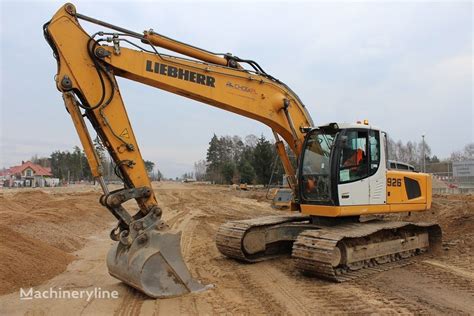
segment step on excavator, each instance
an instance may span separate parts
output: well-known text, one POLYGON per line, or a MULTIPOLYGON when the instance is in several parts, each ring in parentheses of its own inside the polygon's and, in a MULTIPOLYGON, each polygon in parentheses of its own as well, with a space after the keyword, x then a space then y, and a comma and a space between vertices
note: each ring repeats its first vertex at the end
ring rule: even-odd
POLYGON ((67 2, 43 27, 44 35, 57 61, 56 87, 60 92, 80 139, 93 175, 104 190, 100 202, 119 221, 109 236, 116 242, 107 255, 107 267, 111 275, 151 297, 160 298, 200 291, 209 288, 192 277, 181 255, 180 241, 181 233, 172 230, 161 217, 162 212, 154 193, 116 80, 117 76, 129 79, 259 121, 272 129, 276 147, 292 192, 291 212, 285 215, 228 222, 219 228, 216 237, 217 248, 224 256, 245 262, 256 262, 291 253, 295 261, 295 268, 306 274, 338 282, 364 275, 368 271, 394 266, 412 256, 439 249, 441 241, 441 229, 437 224, 404 222, 370 219, 370 215, 384 215, 399 212, 425 211, 431 207, 431 178, 428 174, 390 169, 387 163, 387 134, 366 121, 352 124, 332 123, 316 126, 300 98, 285 84, 269 74, 255 61, 228 54, 217 54, 167 37, 150 30, 139 33, 78 13, 74 5, 67 2), (124 187, 111 192, 103 178, 103 169, 84 119, 88 120, 115 163, 115 172, 123 181, 124 187), (79 21, 93 23, 106 29, 90 35, 81 27, 79 21), (133 199, 137 202, 138 210, 133 216, 122 204, 133 199), (284 143, 297 158, 297 167, 291 164, 284 143), (171 55, 165 54, 162 49, 175 53, 171 55))

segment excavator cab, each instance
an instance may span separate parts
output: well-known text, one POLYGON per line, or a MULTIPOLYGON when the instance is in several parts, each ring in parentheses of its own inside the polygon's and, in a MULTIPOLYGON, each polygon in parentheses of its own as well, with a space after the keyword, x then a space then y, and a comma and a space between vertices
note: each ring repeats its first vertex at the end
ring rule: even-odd
POLYGON ((394 170, 390 169, 387 154, 387 134, 379 129, 365 122, 356 124, 346 123, 332 123, 313 129, 306 134, 299 165, 298 198, 302 213, 306 215, 324 217, 345 217, 396 212, 413 211, 423 211, 431 207, 431 177, 426 174, 409 171, 394 170))
POLYGON ((370 189, 371 184, 375 179, 381 181, 385 178, 386 166, 386 150, 380 150, 386 146, 384 134, 380 130, 364 124, 342 124, 332 123, 317 128, 308 133, 305 139, 299 170, 300 179, 299 184, 300 201, 305 204, 328 206, 353 205, 364 205, 371 204, 370 189))

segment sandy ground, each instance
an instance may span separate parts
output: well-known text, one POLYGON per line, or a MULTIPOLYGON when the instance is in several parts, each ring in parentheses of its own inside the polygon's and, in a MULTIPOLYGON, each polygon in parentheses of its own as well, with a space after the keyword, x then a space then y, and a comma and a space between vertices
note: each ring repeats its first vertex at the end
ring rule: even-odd
POLYGON ((136 315, 140 313, 148 315, 229 314, 289 314, 294 315, 339 314, 474 314, 474 256, 474 196, 435 196, 432 210, 426 213, 395 217, 411 220, 437 220, 444 229, 444 252, 438 257, 421 256, 411 265, 341 284, 335 284, 300 275, 294 268, 291 258, 282 258, 255 264, 243 264, 223 257, 215 247, 214 238, 218 226, 227 220, 244 219, 262 215, 282 214, 273 210, 263 198, 265 192, 232 191, 224 187, 174 183, 160 183, 155 185, 155 191, 164 211, 164 217, 173 228, 183 231, 182 252, 191 273, 205 284, 214 284, 215 288, 204 292, 169 299, 153 300, 126 286, 108 275, 105 264, 105 256, 112 242, 107 238, 114 219, 96 202, 100 194, 97 189, 77 189, 18 191, 5 190, 0 196, 0 295, 0 315, 136 315), (31 286, 36 290, 60 289, 81 290, 117 290, 119 299, 45 299, 19 300, 19 288, 31 286))

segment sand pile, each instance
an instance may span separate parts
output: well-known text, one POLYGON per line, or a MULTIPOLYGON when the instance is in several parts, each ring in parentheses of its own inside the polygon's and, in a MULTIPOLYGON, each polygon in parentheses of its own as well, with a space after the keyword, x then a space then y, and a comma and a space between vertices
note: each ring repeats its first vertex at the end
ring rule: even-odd
POLYGON ((21 287, 28 287, 36 285, 61 273, 74 258, 71 253, 81 248, 86 242, 88 236, 108 226, 113 219, 104 208, 98 204, 99 193, 93 192, 69 193, 62 191, 58 193, 49 193, 35 190, 33 191, 19 191, 15 193, 8 192, 0 195, 0 237, 2 241, 0 245, 0 294, 12 292, 21 287))
POLYGON ((2 241, 0 244, 0 274, 0 294, 10 293, 20 287, 30 287, 39 284, 43 281, 51 278, 64 271, 67 265, 75 258, 70 254, 37 239, 33 239, 9 229, 5 225, 0 225, 0 238, 2 241))

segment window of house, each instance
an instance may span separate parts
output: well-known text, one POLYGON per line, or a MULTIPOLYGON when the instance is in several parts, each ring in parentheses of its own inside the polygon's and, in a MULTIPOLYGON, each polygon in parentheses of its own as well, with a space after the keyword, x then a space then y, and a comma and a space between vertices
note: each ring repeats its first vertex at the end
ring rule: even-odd
POLYGON ((28 177, 32 177, 33 175, 33 171, 31 169, 27 169, 25 172, 25 176, 28 177))

